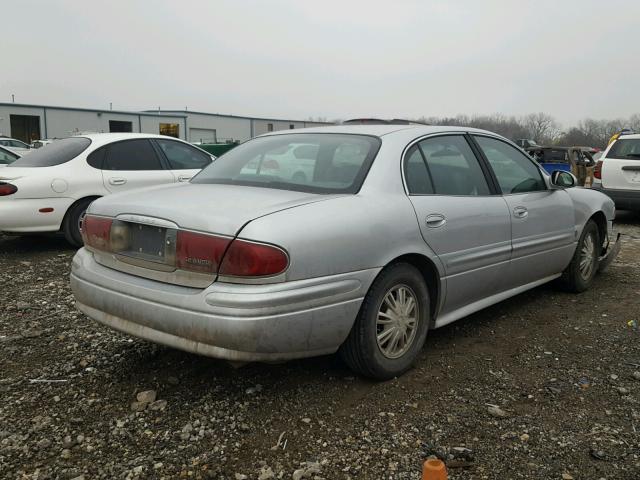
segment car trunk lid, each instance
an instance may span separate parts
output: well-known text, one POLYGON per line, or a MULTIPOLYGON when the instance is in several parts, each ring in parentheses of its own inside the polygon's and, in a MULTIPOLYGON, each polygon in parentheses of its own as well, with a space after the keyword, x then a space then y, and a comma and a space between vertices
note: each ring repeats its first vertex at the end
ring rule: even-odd
POLYGON ((213 236, 227 244, 220 246, 216 259, 209 259, 215 264, 233 239, 237 236, 245 225, 254 219, 282 210, 310 203, 329 199, 340 195, 323 195, 276 189, 207 184, 178 184, 139 190, 135 192, 111 195, 95 202, 90 207, 87 215, 110 218, 114 220, 109 226, 109 246, 106 250, 91 248, 97 261, 105 266, 140 276, 170 283, 201 288, 209 285, 215 280, 217 269, 208 269, 203 255, 194 255, 184 260, 191 263, 190 268, 180 268, 180 232, 195 232, 213 236), (204 271, 197 271, 202 266, 204 271))

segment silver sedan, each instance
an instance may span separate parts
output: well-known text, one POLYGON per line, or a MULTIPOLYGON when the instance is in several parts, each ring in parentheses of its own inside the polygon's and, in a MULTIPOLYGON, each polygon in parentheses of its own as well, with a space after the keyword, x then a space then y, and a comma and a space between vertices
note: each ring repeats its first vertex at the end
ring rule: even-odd
POLYGON ((574 186, 575 178, 567 172, 555 172, 550 176, 513 143, 490 132, 465 128, 408 125, 332 126, 274 133, 248 141, 220 157, 188 183, 144 189, 98 199, 90 205, 82 227, 85 245, 73 259, 71 283, 79 309, 91 318, 127 334, 199 354, 235 361, 277 361, 339 352, 350 367, 363 375, 386 380, 411 368, 429 332, 497 302, 554 279, 567 290, 579 292, 589 288, 597 272, 609 263, 621 245, 613 237, 614 204, 605 194, 574 186))

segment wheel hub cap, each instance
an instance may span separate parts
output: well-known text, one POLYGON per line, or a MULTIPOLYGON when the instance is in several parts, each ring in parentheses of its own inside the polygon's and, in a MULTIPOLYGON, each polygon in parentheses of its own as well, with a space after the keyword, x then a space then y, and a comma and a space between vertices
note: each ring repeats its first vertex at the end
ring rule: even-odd
POLYGON ((596 255, 595 242, 592 234, 588 234, 585 238, 581 249, 579 265, 580 274, 584 280, 588 280, 593 272, 594 264, 594 260, 596 255))
POLYGON ((379 307, 376 324, 377 345, 384 356, 388 358, 399 358, 408 351, 413 343, 417 330, 419 314, 419 309, 416 296, 412 289, 405 285, 397 285, 390 289, 385 295, 379 307))

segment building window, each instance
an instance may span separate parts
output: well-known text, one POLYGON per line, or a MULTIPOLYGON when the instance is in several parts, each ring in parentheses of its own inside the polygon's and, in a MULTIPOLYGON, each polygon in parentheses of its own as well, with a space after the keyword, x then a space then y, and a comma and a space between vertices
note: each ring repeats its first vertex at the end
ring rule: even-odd
POLYGON ((268 131, 268 132, 272 132, 274 129, 274 128, 272 123, 268 123, 267 127, 268 131))
POLYGON ((172 137, 179 138, 179 125, 174 123, 160 123, 159 126, 159 133, 162 135, 170 136, 172 137))
POLYGON ((289 127, 289 129, 294 129, 295 127, 295 125, 294 124, 290 124, 289 127))
POLYGON ((41 139, 40 126, 40 116, 18 115, 10 114, 10 128, 11 136, 24 142, 29 143, 35 140, 41 139))
POLYGON ((109 120, 109 131, 113 133, 128 132, 133 132, 132 126, 132 122, 127 121, 123 121, 109 120))

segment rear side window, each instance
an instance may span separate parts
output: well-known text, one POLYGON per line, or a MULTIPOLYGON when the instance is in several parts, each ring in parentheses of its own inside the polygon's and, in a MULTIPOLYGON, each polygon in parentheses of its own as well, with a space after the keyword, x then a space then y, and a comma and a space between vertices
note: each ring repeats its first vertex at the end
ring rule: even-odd
POLYGON ((156 139, 156 141, 169 163, 171 169, 202 169, 211 162, 211 158, 208 154, 188 145, 175 141, 160 139, 156 139))
POLYGON ((409 149, 405 157, 404 169, 408 192, 414 195, 422 195, 433 194, 434 190, 431 178, 427 169, 426 164, 420 151, 416 143, 409 149))
POLYGON ((606 158, 630 160, 640 160, 640 139, 626 139, 622 138, 615 141, 606 155, 606 158))
POLYGON ((58 140, 49 145, 45 148, 35 150, 12 163, 9 167, 46 167, 58 165, 68 162, 79 155, 87 149, 91 143, 90 139, 83 137, 72 137, 58 140))
POLYGON ((439 195, 477 196, 490 194, 489 186, 478 161, 463 135, 443 136, 431 138, 419 142, 419 146, 426 161, 427 169, 432 180, 435 193, 439 195))
POLYGON ((104 162, 104 170, 132 171, 137 170, 159 170, 163 169, 159 159, 156 154, 154 149, 148 139, 137 139, 135 140, 129 140, 113 143, 108 146, 106 158, 104 162))
POLYGON ((103 169, 104 165, 104 161, 106 154, 106 147, 102 147, 97 149, 88 155, 87 159, 87 163, 91 166, 97 169, 103 169))

